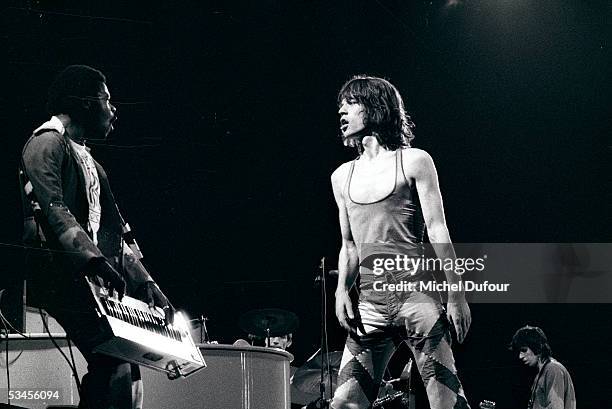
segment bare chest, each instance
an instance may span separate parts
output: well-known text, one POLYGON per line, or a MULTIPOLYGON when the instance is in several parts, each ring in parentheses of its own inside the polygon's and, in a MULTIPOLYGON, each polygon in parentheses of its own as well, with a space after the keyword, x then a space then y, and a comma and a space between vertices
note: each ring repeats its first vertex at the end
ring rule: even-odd
POLYGON ((396 174, 397 167, 395 157, 390 157, 375 163, 371 163, 356 161, 348 189, 350 199, 358 203, 370 203, 382 200, 388 196, 395 189, 397 175, 396 174))

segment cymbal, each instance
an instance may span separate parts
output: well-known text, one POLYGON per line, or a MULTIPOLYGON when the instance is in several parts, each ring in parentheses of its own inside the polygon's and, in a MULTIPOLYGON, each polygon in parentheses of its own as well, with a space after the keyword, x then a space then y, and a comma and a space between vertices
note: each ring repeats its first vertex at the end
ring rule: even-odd
POLYGON ((262 337, 266 337, 268 329, 271 336, 282 336, 293 332, 298 328, 299 320, 297 316, 292 312, 280 309, 268 308, 249 311, 241 316, 239 322, 240 328, 249 334, 251 334, 262 337))
POLYGON ((291 385, 302 392, 317 395, 319 394, 320 377, 321 365, 325 368, 324 376, 324 380, 326 388, 326 397, 329 398, 335 389, 337 384, 337 379, 342 356, 342 351, 334 351, 327 354, 322 354, 319 350, 315 355, 310 358, 304 365, 297 370, 291 379, 291 385), (329 365, 331 373, 332 391, 329 391, 329 384, 330 376, 327 369, 327 360, 329 360, 329 365))

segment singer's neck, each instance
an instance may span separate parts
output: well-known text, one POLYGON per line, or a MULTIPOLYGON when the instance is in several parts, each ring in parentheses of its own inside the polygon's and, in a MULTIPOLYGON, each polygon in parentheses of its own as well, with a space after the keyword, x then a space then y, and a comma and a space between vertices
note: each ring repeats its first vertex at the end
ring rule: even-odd
POLYGON ((363 151, 361 157, 367 161, 376 159, 380 157, 385 155, 389 151, 379 143, 377 138, 373 135, 367 135, 362 140, 363 151))

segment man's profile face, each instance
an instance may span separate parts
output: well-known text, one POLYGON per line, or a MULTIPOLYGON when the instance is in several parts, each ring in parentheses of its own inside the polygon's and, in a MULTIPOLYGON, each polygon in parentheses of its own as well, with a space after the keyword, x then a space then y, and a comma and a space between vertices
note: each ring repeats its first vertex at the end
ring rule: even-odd
POLYGON ((343 99, 340 104, 338 112, 340 116, 340 129, 342 137, 345 141, 350 140, 351 136, 353 136, 364 130, 365 126, 365 111, 363 105, 354 100, 343 99))
POLYGON ((528 347, 524 346, 519 349, 519 358, 524 364, 528 366, 533 367, 537 366, 539 361, 539 355, 534 354, 534 352, 528 347))
POLYGON ((113 129, 113 124, 116 118, 116 109, 110 102, 110 94, 106 84, 102 82, 96 95, 86 98, 89 108, 87 117, 85 121, 86 133, 86 139, 105 139, 113 129))

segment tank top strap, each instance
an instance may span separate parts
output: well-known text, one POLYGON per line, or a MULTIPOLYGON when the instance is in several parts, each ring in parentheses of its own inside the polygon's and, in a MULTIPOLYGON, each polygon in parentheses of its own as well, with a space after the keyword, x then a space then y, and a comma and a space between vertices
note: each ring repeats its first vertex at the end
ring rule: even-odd
POLYGON ((405 174, 404 168, 403 165, 403 148, 399 148, 397 149, 398 155, 397 161, 396 176, 396 184, 397 186, 400 182, 399 178, 402 177, 404 183, 409 184, 409 182, 405 174))
POLYGON ((344 195, 346 198, 350 197, 349 193, 350 185, 352 178, 356 159, 355 159, 351 161, 351 163, 348 175, 345 183, 344 190, 344 195))
POLYGON ((399 186, 401 186, 400 179, 400 174, 402 174, 402 159, 401 148, 396 149, 395 161, 396 159, 395 180, 395 186, 394 191, 399 186))

